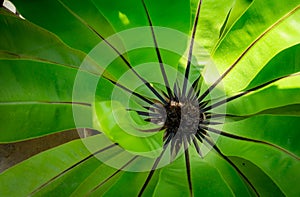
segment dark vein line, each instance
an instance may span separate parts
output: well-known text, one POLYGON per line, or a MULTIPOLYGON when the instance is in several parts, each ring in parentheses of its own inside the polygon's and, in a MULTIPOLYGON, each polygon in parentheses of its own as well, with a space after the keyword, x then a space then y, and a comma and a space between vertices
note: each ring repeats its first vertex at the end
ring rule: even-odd
MULTIPOLYGON (((142 106, 145 109, 149 111, 156 112, 156 110, 155 110, 156 108, 155 109, 153 107, 149 107, 149 106, 142 106)), ((158 107, 156 106, 156 107, 158 107)))
POLYGON ((227 24, 229 18, 232 10, 232 8, 235 6, 231 7, 229 11, 226 16, 225 20, 220 30, 219 36, 218 38, 219 40, 222 36, 224 32, 225 34, 225 31, 227 24))
POLYGON ((140 115, 145 116, 160 117, 161 117, 161 114, 148 112, 137 110, 131 109, 127 109, 127 111, 132 111, 138 113, 140 115))
POLYGON ((193 143, 197 152, 202 159, 203 157, 203 155, 201 150, 197 142, 196 138, 193 138, 193 143))
POLYGON ((202 143, 203 143, 202 137, 203 139, 203 135, 200 131, 196 131, 198 132, 195 134, 195 136, 197 139, 198 140, 202 143))
POLYGON ((68 104, 73 105, 81 105, 91 107, 91 104, 82 102, 75 102, 59 101, 0 101, 0 105, 16 105, 33 104, 65 104, 70 105, 68 104))
POLYGON ((103 76, 103 77, 109 81, 113 84, 128 92, 128 93, 132 94, 138 98, 139 98, 144 101, 151 105, 154 105, 154 102, 151 101, 147 98, 133 91, 132 91, 124 86, 120 84, 119 83, 112 80, 108 78, 103 76))
POLYGON ((249 45, 246 49, 238 58, 214 83, 200 96, 199 100, 203 100, 217 85, 221 82, 223 78, 227 76, 227 75, 238 63, 247 53, 250 49, 270 31, 277 26, 283 21, 294 13, 298 10, 300 6, 298 6, 292 10, 281 18, 268 28, 258 37, 249 45))
POLYGON ((180 97, 181 97, 180 91, 177 79, 176 82, 174 84, 173 89, 174 93, 174 97, 175 101, 177 101, 178 102, 180 97))
POLYGON ((187 95, 187 98, 190 98, 190 100, 196 100, 196 98, 198 98, 200 93, 201 85, 199 87, 199 82, 202 76, 200 74, 199 77, 193 82, 192 87, 192 89, 191 87, 187 95))
POLYGON ((175 136, 173 140, 171 142, 171 160, 170 160, 171 162, 175 160, 178 155, 178 154, 181 149, 181 148, 183 145, 182 137, 184 137, 180 134, 175 134, 175 136))
POLYGON ((192 100, 194 100, 192 99, 196 97, 195 96, 194 89, 192 88, 190 89, 189 90, 186 97, 188 98, 186 99, 192 100))
POLYGON ((160 65, 160 69, 164 80, 165 86, 168 92, 169 98, 171 99, 173 98, 172 94, 166 73, 161 55, 159 49, 158 45, 154 31, 153 25, 147 8, 145 3, 144 0, 142 0, 142 3, 145 10, 150 27, 153 40, 155 47, 156 52, 158 60, 160 65))
MULTIPOLYGON (((164 137, 164 147, 168 147, 167 146, 170 142, 174 136, 175 134, 174 133, 170 133, 169 135, 166 136, 168 137, 164 137), (166 139, 165 140, 165 138, 166 138, 166 139)), ((167 134, 167 133, 166 132, 166 134, 167 134)))
POLYGON ((98 189, 102 186, 112 178, 120 172, 126 167, 130 164, 136 159, 140 156, 135 156, 131 159, 120 168, 111 175, 104 180, 91 190, 89 193, 90 194, 98 189))
POLYGON ((189 195, 192 197, 193 195, 193 190, 192 185, 191 174, 190 161, 188 147, 188 141, 186 137, 187 136, 183 136, 185 153, 185 160, 186 168, 187 176, 189 187, 189 195))
POLYGON ((89 155, 83 159, 76 163, 71 166, 60 173, 49 180, 48 181, 37 188, 32 192, 31 192, 29 196, 31 196, 38 192, 39 191, 43 188, 48 185, 55 180, 68 172, 74 168, 79 165, 96 155, 101 153, 114 147, 118 145, 119 144, 116 143, 112 144, 103 148, 102 149, 95 152, 89 155))
POLYGON ((296 73, 280 77, 267 82, 252 88, 243 92, 239 93, 235 95, 220 101, 209 106, 201 110, 203 111, 207 111, 209 110, 217 107, 224 104, 241 97, 242 96, 243 96, 250 93, 265 87, 279 80, 293 76, 295 76, 300 75, 300 72, 298 72, 296 73))
POLYGON ((221 118, 224 117, 238 117, 238 116, 227 114, 223 114, 211 113, 207 113, 206 116, 207 119, 221 118))
POLYGON ((198 98, 200 94, 201 89, 198 89, 195 94, 193 98, 191 99, 194 100, 198 100, 198 98))
POLYGON ((141 197, 149 183, 159 163, 163 155, 166 150, 166 149, 164 146, 163 150, 159 156, 155 161, 151 169, 151 170, 148 175, 142 187, 139 192, 138 197, 141 197))
POLYGON ((223 136, 238 140, 246 141, 251 142, 253 142, 270 146, 279 150, 285 153, 298 160, 300 160, 300 158, 296 155, 283 148, 279 146, 265 141, 259 140, 254 139, 240 136, 229 133, 216 129, 211 128, 203 125, 201 125, 201 128, 214 133, 219 134, 223 136))
MULTIPOLYGON (((0 53, 9 55, 13 56, 18 59, 23 60, 38 62, 46 63, 49 64, 53 64, 67 68, 72 69, 79 70, 83 72, 85 72, 89 74, 95 75, 99 75, 99 73, 94 73, 90 71, 86 70, 79 69, 81 68, 79 67, 67 64, 65 64, 57 62, 42 58, 38 57, 30 56, 22 54, 17 54, 13 52, 9 51, 0 50, 0 53)), ((9 57, 8 60, 11 60, 9 57)), ((99 68, 101 69, 100 66, 99 68)))
POLYGON ((225 114, 212 113, 208 113, 207 115, 206 113, 206 118, 208 119, 212 119, 227 118, 232 118, 237 120, 241 120, 246 118, 251 117, 255 115, 256 115, 258 114, 248 115, 243 116, 241 115, 225 114))
POLYGON ((206 106, 210 101, 211 103, 211 100, 206 100, 208 101, 203 101, 199 103, 199 107, 202 112, 203 112, 203 109, 202 108, 206 106))
POLYGON ((160 101, 164 103, 165 102, 161 95, 153 88, 149 82, 148 82, 136 72, 132 66, 129 62, 119 50, 109 42, 98 32, 90 25, 88 23, 75 13, 67 6, 59 0, 59 1, 61 4, 63 6, 75 17, 82 23, 98 36, 100 38, 112 49, 114 50, 116 54, 120 57, 127 66, 148 88, 160 101))
POLYGON ((215 125, 224 124, 222 122, 218 122, 207 120, 205 120, 201 122, 202 124, 209 125, 215 125))
POLYGON ((258 196, 260 196, 258 192, 254 186, 250 181, 242 172, 227 156, 223 154, 219 148, 209 139, 208 140, 207 136, 204 136, 204 140, 212 146, 215 151, 225 160, 235 169, 238 173, 246 182, 251 188, 255 193, 258 196))
POLYGON ((192 36, 190 42, 189 52, 188 57, 187 65, 185 71, 185 76, 183 85, 182 94, 183 95, 185 95, 187 86, 187 82, 189 77, 190 67, 192 59, 193 50, 195 37, 198 23, 199 15, 200 15, 200 11, 202 3, 202 0, 200 0, 197 7, 197 10, 194 23, 193 25, 192 36))

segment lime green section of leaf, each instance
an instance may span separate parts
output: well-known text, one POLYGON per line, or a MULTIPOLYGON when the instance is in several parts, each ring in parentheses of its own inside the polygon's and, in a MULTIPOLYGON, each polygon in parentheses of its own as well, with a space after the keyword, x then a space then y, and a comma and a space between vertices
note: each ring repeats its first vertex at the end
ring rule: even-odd
POLYGON ((272 191, 272 196, 281 196, 283 197, 284 195, 282 192, 274 182, 259 168, 251 162, 245 159, 244 159, 237 157, 229 157, 229 158, 241 171, 249 180, 255 187, 255 188, 259 193, 262 196, 267 196, 271 193, 269 192, 272 191))
POLYGON ((285 78, 273 83, 265 88, 255 92, 248 95, 243 96, 231 102, 227 103, 227 113, 231 114, 240 115, 247 115, 254 114, 261 111, 266 110, 270 108, 282 107, 288 105, 295 104, 299 104, 300 102, 299 92, 300 76, 296 75, 297 76, 292 76, 285 78))
MULTIPOLYGON (((162 140, 163 132, 158 132, 146 137, 144 133, 133 126, 128 113, 124 107, 120 104, 116 102, 111 102, 96 102, 94 108, 94 127, 99 129, 105 133, 109 138, 116 142, 122 147, 126 150, 139 154, 151 156, 156 156, 159 152, 162 146, 162 140)), ((138 114, 133 114, 136 116, 138 114)))
POLYGON ((2 173, 1 173, 0 177, 1 183, 0 188, 0 192, 1 196, 27 196, 36 189, 42 185, 46 183, 52 178, 61 173, 65 170, 79 162, 91 154, 91 153, 101 149, 111 144, 107 139, 103 138, 99 138, 99 136, 95 136, 80 140, 76 140, 46 151, 39 154, 14 166, 2 173), (85 147, 87 144, 91 145, 89 151, 85 147))
POLYGON ((299 156, 300 156, 300 150, 298 140, 300 136, 299 129, 297 126, 300 120, 299 116, 265 115, 257 115, 259 116, 254 116, 241 121, 226 123, 223 128, 223 130, 237 135, 246 137, 265 141, 270 142, 279 146, 299 156))
POLYGON ((47 103, 31 102, 25 103, 11 102, 9 103, 0 103, 0 114, 1 112, 0 120, 1 124, 0 125, 1 134, 0 135, 0 143, 4 143, 18 141, 37 137, 50 134, 59 131, 83 127, 92 127, 92 115, 90 107, 77 105, 73 107, 71 104, 57 103, 47 103), (80 112, 82 116, 80 122, 74 123, 73 112, 74 107, 78 111, 76 112, 80 112))
POLYGON ((266 175, 270 177, 273 181, 280 189, 286 196, 294 196, 299 193, 299 189, 294 187, 294 184, 297 185, 299 184, 300 176, 299 170, 300 164, 299 160, 289 155, 282 151, 268 145, 265 145, 254 142, 248 142, 235 139, 231 139, 227 137, 219 137, 217 144, 224 154, 228 156, 236 156, 248 160, 254 164, 262 170, 266 175), (230 144, 230 146, 227 145, 230 144))
POLYGON ((218 37, 222 38, 228 31, 232 26, 243 14, 249 7, 253 1, 254 0, 235 0, 233 4, 231 9, 230 10, 227 15, 227 19, 225 20, 220 32, 220 36, 218 37))
MULTIPOLYGON (((200 46, 202 46, 207 50, 210 52, 217 42, 218 41, 221 28, 226 18, 226 16, 228 12, 231 8, 234 1, 233 0, 215 1, 207 1, 203 0, 202 3, 200 11, 200 15, 198 21, 196 33, 196 42, 198 42, 200 46)), ((191 9, 193 10, 194 18, 195 16, 199 0, 192 0, 191 3, 191 9)), ((198 48, 194 48, 195 52, 197 54, 198 48)))
POLYGON ((291 47, 284 50, 278 54, 266 65, 264 67, 255 77, 251 82, 246 89, 249 89, 256 86, 257 84, 261 84, 269 81, 273 79, 297 72, 300 72, 300 59, 299 61, 300 53, 300 45, 298 44, 296 45, 291 47))
POLYGON ((238 62, 236 65, 224 79, 223 82, 228 93, 232 93, 240 90, 246 87, 257 74, 276 54, 285 49, 298 43, 299 43, 299 33, 298 29, 299 23, 298 19, 300 14, 299 7, 299 1, 294 1, 284 2, 288 5, 283 5, 283 2, 278 0, 278 1, 254 1, 245 13, 234 25, 220 43, 213 56, 213 58, 221 74, 231 65, 235 65, 234 61, 238 62))

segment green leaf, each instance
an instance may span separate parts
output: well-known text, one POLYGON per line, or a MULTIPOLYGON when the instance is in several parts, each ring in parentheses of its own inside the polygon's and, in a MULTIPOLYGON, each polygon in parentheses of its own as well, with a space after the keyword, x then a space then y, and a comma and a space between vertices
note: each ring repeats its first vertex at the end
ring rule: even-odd
POLYGON ((231 114, 240 115, 247 115, 254 114, 267 109, 272 108, 282 107, 287 105, 298 104, 300 103, 299 97, 297 93, 299 92, 300 76, 296 74, 295 76, 291 76, 280 80, 271 84, 264 88, 260 90, 232 101, 227 104, 227 113, 231 114))
POLYGON ((268 196, 270 192, 271 191, 272 191, 272 195, 277 196, 284 196, 284 195, 278 186, 274 183, 270 177, 266 175, 263 171, 251 162, 247 160, 237 157, 229 157, 233 162, 241 171, 241 172, 245 174, 248 179, 252 182, 255 187, 259 192, 261 196, 268 196))
POLYGON ((294 158, 279 150, 275 148, 268 145, 260 144, 256 142, 249 142, 236 139, 231 139, 227 137, 219 137, 217 144, 224 154, 231 156, 236 156, 250 161, 261 169, 265 174, 271 178, 274 182, 286 196, 293 196, 300 192, 291 184, 291 182, 298 184, 299 182, 300 174, 298 170, 300 166, 299 159, 294 158), (229 147, 228 144, 232 144, 229 147))
POLYGON ((269 142, 277 145, 287 150, 296 155, 300 156, 300 151, 297 140, 300 135, 296 126, 299 121, 300 117, 298 116, 293 116, 271 115, 259 115, 257 116, 250 117, 240 121, 232 122, 224 124, 223 130, 237 135, 269 142))
MULTIPOLYGON (((60 196, 70 196, 84 181, 93 171, 101 165, 104 165, 99 160, 95 158, 91 158, 85 162, 75 167, 70 171, 65 174, 59 178, 53 181, 45 187, 38 191, 35 195, 36 196, 49 196, 57 195, 57 191, 60 191, 60 196), (72 183, 71 185, 67 183, 72 183)), ((79 196, 79 193, 77 193, 77 196, 79 196)), ((98 175, 99 178, 99 172, 97 175, 98 175)))
POLYGON ((232 8, 229 11, 226 17, 226 19, 223 24, 220 33, 220 38, 224 37, 228 31, 229 31, 232 26, 244 13, 250 6, 253 1, 254 0, 236 0, 233 4, 232 8))
POLYGON ((80 93, 76 100, 72 97, 74 82, 78 73, 78 70, 61 66, 57 64, 45 63, 28 60, 1 60, 0 87, 1 102, 8 102, 12 101, 17 102, 25 102, 29 101, 42 102, 80 102, 88 104, 92 101, 91 95, 94 91, 86 81, 91 82, 97 80, 97 77, 85 72, 80 72, 80 75, 83 82, 76 90, 80 93))
POLYGON ((1 132, 0 139, 0 143, 14 142, 38 137, 61 131, 78 128, 92 128, 92 115, 90 107, 77 105, 73 106, 69 104, 59 103, 25 102, 15 102, 3 103, 0 104, 0 109, 1 115, 0 119, 1 123, 0 128, 1 132), (75 107, 79 114, 79 111, 82 116, 80 121, 75 124, 73 116, 73 111, 75 107))
POLYGON ((267 62, 269 62, 276 54, 285 49, 299 43, 298 19, 300 14, 299 7, 299 2, 297 1, 283 2, 287 4, 285 5, 282 1, 276 0, 271 2, 263 1, 254 1, 244 15, 238 19, 238 20, 222 40, 216 50, 213 56, 213 59, 220 73, 224 73, 226 69, 232 69, 226 77, 222 81, 228 93, 233 93, 246 88, 253 78, 257 75, 267 62))
POLYGON ((25 18, 42 27, 54 33, 59 36, 62 40, 72 47, 76 48, 83 51, 87 53, 96 45, 103 40, 92 30, 94 29, 100 33, 104 38, 114 33, 114 31, 110 26, 103 16, 96 8, 94 4, 90 1, 85 1, 83 6, 82 2, 76 1, 63 0, 49 1, 34 1, 26 2, 17 0, 13 0, 13 2, 25 18), (70 29, 72 32, 70 35, 70 29), (40 17, 35 17, 38 15, 40 17))
MULTIPOLYGON (((12 59, 16 60, 21 59, 29 60, 51 64, 56 64, 60 66, 69 68, 78 69, 82 63, 86 55, 80 51, 72 49, 61 42, 58 37, 47 31, 25 20, 9 15, 1 13, 0 16, 0 23, 3 24, 0 28, 1 33, 2 33, 0 45, 1 48, 0 53, 0 59, 12 59), (7 43, 7 38, 11 37, 15 38, 8 41, 7 43), (22 32, 21 36, 18 32, 22 32)), ((84 60, 89 63, 84 67, 85 71, 89 72, 93 74, 98 74, 103 72, 103 69, 90 59, 84 60)))
POLYGON ((255 77, 251 82, 246 89, 249 89, 256 86, 258 84, 262 84, 276 78, 284 76, 298 72, 300 72, 300 65, 299 58, 298 58, 300 54, 300 45, 298 44, 296 45, 291 47, 284 50, 278 54, 266 64, 263 68, 255 77), (276 72, 273 71, 275 70, 276 72))
MULTIPOLYGON (((224 85, 227 97, 224 101, 227 111, 225 123, 207 126, 220 129, 224 133, 200 132, 205 136, 211 136, 215 141, 211 143, 201 143, 201 149, 208 152, 201 157, 191 142, 188 150, 193 194, 190 194, 185 154, 166 166, 160 161, 156 170, 154 165, 162 149, 166 126, 146 122, 136 112, 125 109, 144 110, 150 104, 137 98, 132 91, 154 102, 159 102, 149 87, 166 92, 161 65, 165 68, 171 86, 184 74, 191 42, 188 36, 192 35, 196 12, 199 1, 143 0, 114 1, 102 0, 88 0, 83 3, 77 0, 35 1, 26 2, 13 0, 25 20, 3 8, 0 9, 0 143, 8 143, 38 137, 65 130, 79 128, 91 128, 104 132, 102 134, 70 142, 38 154, 0 173, 0 196, 120 196, 136 196, 146 186, 143 196, 253 196, 258 195, 297 196, 300 192, 296 185, 300 185, 298 133, 300 108, 299 91, 299 0, 281 1, 246 0, 202 1, 195 41, 201 44, 192 51, 189 82, 193 82, 203 70, 216 66, 220 74, 220 85, 215 88, 209 85, 219 79, 215 76, 206 76, 201 90, 214 89, 206 96, 212 98, 215 92, 224 92, 220 86, 224 85), (265 83, 269 83, 251 92, 246 91, 265 83), (246 94, 232 99, 239 91, 246 94), (144 132, 154 128, 161 132, 144 132), (143 79, 150 83, 147 88, 143 79), (120 86, 130 89, 126 92, 120 86), (102 44, 103 48, 93 48, 102 44)), ((162 161, 166 162, 170 157, 168 148, 162 161)))
MULTIPOLYGON (((147 62, 158 62, 158 60, 151 32, 149 19, 151 22, 152 26, 161 26, 165 28, 171 28, 174 31, 178 30, 182 33, 188 34, 190 29, 190 12, 189 7, 190 5, 188 1, 180 0, 175 3, 169 0, 161 1, 145 1, 145 8, 141 0, 132 0, 124 2, 118 1, 105 1, 93 0, 93 1, 97 7, 116 30, 118 32, 129 29, 134 30, 134 28, 145 27, 145 29, 136 32, 135 34, 131 35, 129 41, 130 45, 134 44, 138 47, 142 46, 143 42, 151 43, 150 47, 154 49, 147 49, 139 48, 135 51, 131 51, 128 55, 131 64, 134 66, 147 62), (147 11, 150 17, 147 17, 147 11)), ((161 56, 165 65, 168 65, 176 68, 178 65, 178 61, 183 54, 186 48, 187 37, 174 39, 174 35, 165 35, 171 31, 168 29, 164 32, 159 32, 159 30, 154 29, 156 40, 162 40, 157 42, 160 46, 164 44, 172 45, 167 48, 168 51, 160 50, 161 56), (179 54, 175 54, 169 51, 173 50, 179 51, 179 54)), ((126 45, 128 38, 128 34, 122 35, 119 34, 122 41, 124 41, 126 53, 129 49, 126 45)))
POLYGON ((27 196, 34 191, 37 190, 49 181, 56 176, 61 174, 67 169, 71 167, 82 160, 90 155, 94 152, 112 144, 106 138, 102 138, 98 136, 94 136, 83 140, 76 140, 46 151, 42 153, 32 157, 7 170, 1 174, 0 179, 2 184, 0 186, 0 192, 1 196, 27 196), (89 146, 89 151, 86 147, 87 143, 89 146), (15 179, 17 175, 18 179, 15 179))
MULTIPOLYGON (((163 132, 156 132, 151 134, 143 133, 138 126, 143 126, 140 124, 142 122, 141 118, 134 114, 134 116, 139 119, 136 126, 134 120, 130 119, 129 115, 125 108, 120 104, 116 102, 96 102, 94 108, 95 117, 94 118, 94 127, 102 131, 112 140, 117 143, 126 150, 134 153, 152 157, 157 155, 160 151, 162 146, 162 138, 163 132)), ((154 125, 150 125, 150 128, 154 129, 153 128, 154 125)), ((149 125, 146 125, 148 128, 144 128, 149 130, 149 126, 149 125)))
MULTIPOLYGON (((228 12, 231 8, 234 1, 232 0, 226 0, 224 1, 203 1, 203 2, 200 8, 200 12, 199 19, 197 25, 196 36, 196 40, 199 44, 199 45, 203 47, 210 52, 214 47, 218 41, 221 28, 226 18, 228 12)), ((194 16, 195 16, 198 4, 199 1, 195 0, 191 1, 191 8, 193 11, 194 16)), ((197 56, 197 52, 198 50, 196 47, 195 49, 195 53, 197 56)), ((200 54, 200 50, 198 53, 200 54)))
MULTIPOLYGON (((191 158, 191 172, 192 180, 194 191, 194 195, 197 196, 204 194, 208 196, 224 195, 229 196, 233 195, 231 190, 216 168, 205 160, 203 160, 197 155, 193 151, 191 158)), ((189 196, 188 184, 184 160, 184 156, 181 156, 175 161, 169 165, 163 168, 160 173, 158 182, 155 191, 154 196, 161 196, 162 194, 168 196, 189 196)))

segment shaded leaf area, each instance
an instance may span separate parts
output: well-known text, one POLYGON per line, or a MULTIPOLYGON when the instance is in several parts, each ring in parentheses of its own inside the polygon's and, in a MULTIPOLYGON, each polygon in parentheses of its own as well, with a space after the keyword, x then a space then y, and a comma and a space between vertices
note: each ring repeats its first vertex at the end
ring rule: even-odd
POLYGON ((297 169, 299 169, 299 160, 288 156, 283 152, 270 146, 267 146, 262 144, 244 141, 222 137, 220 137, 217 144, 224 153, 225 154, 231 156, 237 156, 246 159, 250 161, 256 165, 271 178, 285 195, 290 196, 296 195, 299 192, 290 184, 291 182, 298 183, 300 174, 297 169), (227 143, 235 144, 232 146, 226 146, 227 143))
POLYGON ((256 165, 249 161, 248 160, 237 157, 229 157, 249 179, 250 180, 254 183, 255 187, 260 193, 261 196, 267 196, 271 193, 269 192, 272 191, 272 195, 277 196, 285 196, 280 189, 273 181, 271 178, 262 171, 256 165))
POLYGON ((14 0, 12 1, 20 12, 25 18, 41 27, 46 29, 54 33, 62 39, 66 43, 72 47, 79 49, 87 53, 96 45, 102 40, 93 30, 100 31, 102 36, 106 37, 114 33, 114 31, 110 25, 100 12, 96 8, 94 4, 90 1, 85 1, 84 6, 82 6, 82 2, 78 1, 68 1, 70 0, 62 1, 59 0, 55 1, 33 1, 27 2, 14 0), (70 34, 70 29, 72 29, 72 34, 70 34), (40 17, 35 17, 38 15, 40 17))
POLYGON ((17 17, 8 15, 2 9, 1 18, 1 31, 3 36, 1 36, 1 59, 26 59, 49 63, 57 64, 66 67, 74 68, 79 67, 81 63, 85 57, 85 55, 76 50, 70 48, 66 46, 60 41, 58 37, 39 27, 17 17), (14 39, 7 41, 10 36, 14 37, 14 39), (19 35, 19 32, 23 32, 23 34, 19 35))
MULTIPOLYGON (((155 28, 153 31, 152 27, 159 26, 166 28, 171 28, 175 31, 178 30, 182 33, 188 34, 190 27, 190 19, 189 2, 180 0, 175 4, 170 1, 162 1, 158 2, 154 1, 148 1, 133 0, 126 2, 94 1, 96 6, 100 10, 117 32, 134 28, 144 27, 145 26, 148 31, 144 31, 133 35, 133 39, 130 40, 130 44, 134 43, 138 46, 145 41, 152 43, 151 47, 152 49, 141 49, 132 51, 128 54, 128 58, 132 66, 146 62, 160 62, 166 65, 177 68, 179 60, 185 51, 186 47, 187 38, 179 39, 178 37, 176 40, 172 39, 172 35, 158 34, 157 36, 155 28), (179 51, 179 54, 174 53, 161 49, 163 44, 169 45, 168 49, 179 51), (128 21, 126 24, 122 19, 120 15, 124 15, 128 21), (156 44, 160 45, 157 47, 156 44), (154 49, 158 48, 158 50, 154 49)), ((127 49, 126 44, 127 39, 120 35, 122 41, 124 41, 125 49, 127 49)), ((164 68, 162 66, 162 73, 164 68)))

